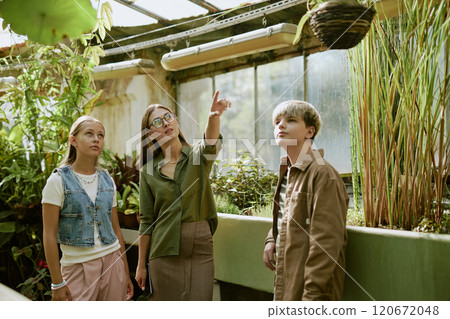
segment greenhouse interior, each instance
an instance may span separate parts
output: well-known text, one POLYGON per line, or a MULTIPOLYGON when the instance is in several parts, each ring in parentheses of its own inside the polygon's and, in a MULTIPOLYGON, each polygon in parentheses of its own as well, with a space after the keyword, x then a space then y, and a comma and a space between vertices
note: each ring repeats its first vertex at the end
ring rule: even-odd
MULTIPOLYGON (((207 179, 217 212, 217 228, 212 236, 214 263, 213 301, 271 301, 277 298, 274 292, 275 273, 265 266, 263 259, 266 236, 277 218, 273 216, 280 162, 287 154, 274 136, 273 111, 281 102, 295 100, 309 102, 320 115, 322 126, 311 148, 324 151, 323 156, 341 178, 349 200, 346 221, 345 277, 341 301, 448 301, 450 276, 450 182, 449 176, 450 138, 450 10, 448 1, 392 0, 262 0, 258 1, 182 0, 163 2, 111 0, 43 1, 3 0, 0 4, 0 16, 3 20, 0 50, 0 300, 26 300, 49 301, 60 286, 50 273, 43 214, 43 190, 49 178, 61 164, 72 140, 71 126, 79 117, 87 115, 100 121, 104 131, 104 146, 97 164, 111 176, 115 186, 116 211, 125 246, 123 251, 134 291, 131 300, 147 301, 151 295, 148 287, 143 291, 136 280, 142 233, 142 179, 144 137, 143 118, 149 105, 157 104, 174 113, 187 145, 204 144, 215 101, 231 103, 220 116, 221 149, 214 159, 207 179), (129 25, 119 19, 130 12, 129 25), (350 7, 352 14, 345 12, 339 5, 350 7), (326 18, 317 17, 323 11, 326 18)), ((160 119, 165 126, 171 120, 165 114, 160 119)), ((196 187, 189 196, 195 197, 202 190, 196 187)))

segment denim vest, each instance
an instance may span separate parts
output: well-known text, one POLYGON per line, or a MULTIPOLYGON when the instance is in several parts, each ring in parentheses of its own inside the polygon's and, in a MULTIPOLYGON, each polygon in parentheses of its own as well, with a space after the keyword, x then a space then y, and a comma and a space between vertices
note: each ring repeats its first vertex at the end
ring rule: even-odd
POLYGON ((76 177, 70 166, 66 166, 54 170, 59 172, 62 178, 64 191, 64 201, 62 209, 60 211, 57 239, 58 243, 71 246, 84 247, 94 247, 94 225, 97 224, 100 240, 103 245, 108 245, 116 241, 117 238, 112 227, 111 217, 111 213, 113 201, 114 185, 109 173, 105 170, 98 170, 98 182, 97 193, 95 202, 94 204, 76 177))

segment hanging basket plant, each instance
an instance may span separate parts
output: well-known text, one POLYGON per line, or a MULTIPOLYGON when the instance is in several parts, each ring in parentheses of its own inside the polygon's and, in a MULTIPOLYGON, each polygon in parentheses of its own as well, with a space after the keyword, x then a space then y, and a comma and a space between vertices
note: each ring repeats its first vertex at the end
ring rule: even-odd
POLYGON ((354 0, 330 0, 319 5, 316 0, 316 5, 306 13, 299 23, 297 33, 294 44, 298 43, 300 36, 302 30, 305 22, 309 18, 311 27, 316 37, 326 46, 330 49, 348 49, 353 47, 360 43, 370 29, 371 23, 376 12, 372 7, 367 7, 358 3, 354 0))
POLYGON ((329 1, 320 5, 319 7, 311 12, 310 19, 311 27, 314 33, 324 45, 332 49, 348 49, 354 47, 362 40, 369 30, 375 11, 372 7, 368 8, 360 4, 353 0, 345 1, 329 1))

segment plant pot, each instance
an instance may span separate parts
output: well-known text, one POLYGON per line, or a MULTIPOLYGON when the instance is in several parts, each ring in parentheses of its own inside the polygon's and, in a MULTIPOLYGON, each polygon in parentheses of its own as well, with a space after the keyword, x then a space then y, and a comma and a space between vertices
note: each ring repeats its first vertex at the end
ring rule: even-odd
POLYGON ((324 45, 331 49, 348 49, 357 45, 364 37, 370 29, 371 22, 376 12, 372 7, 368 8, 352 0, 348 1, 339 0, 335 1, 332 0, 322 4, 316 9, 311 12, 310 17, 310 24, 314 33, 324 45))
POLYGON ((138 229, 139 227, 138 214, 125 214, 122 212, 118 212, 119 222, 120 226, 123 228, 134 229, 138 229))

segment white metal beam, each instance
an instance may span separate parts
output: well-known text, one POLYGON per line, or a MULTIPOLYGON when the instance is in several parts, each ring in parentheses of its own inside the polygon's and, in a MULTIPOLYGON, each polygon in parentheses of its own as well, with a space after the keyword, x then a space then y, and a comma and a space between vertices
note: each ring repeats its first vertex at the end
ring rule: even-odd
POLYGON ((170 35, 155 39, 122 46, 117 48, 107 49, 104 51, 106 56, 110 56, 144 49, 168 43, 172 43, 181 40, 185 40, 195 36, 201 35, 228 27, 244 22, 252 20, 259 17, 286 9, 307 2, 307 0, 283 0, 267 6, 263 7, 229 18, 186 31, 170 35))

